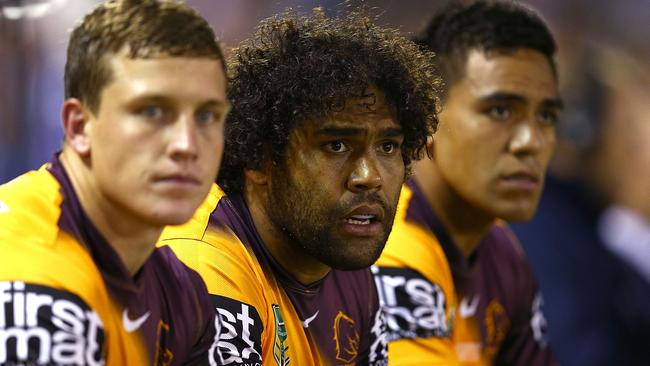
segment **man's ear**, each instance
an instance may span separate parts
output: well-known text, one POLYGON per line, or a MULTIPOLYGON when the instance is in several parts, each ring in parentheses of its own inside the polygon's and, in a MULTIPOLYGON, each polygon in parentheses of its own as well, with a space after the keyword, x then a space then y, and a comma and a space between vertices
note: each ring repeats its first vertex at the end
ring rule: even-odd
POLYGON ((65 141, 74 151, 82 157, 86 157, 90 156, 91 148, 90 135, 89 137, 91 127, 89 122, 90 116, 89 112, 81 101, 75 98, 70 98, 64 101, 62 108, 62 120, 64 131, 65 141))
POLYGON ((426 152, 427 156, 430 160, 434 160, 434 139, 433 135, 429 135, 428 137, 427 135, 426 146, 426 152))
POLYGON ((264 185, 268 184, 268 176, 264 169, 260 169, 262 170, 245 170, 245 178, 251 182, 256 185, 264 185))

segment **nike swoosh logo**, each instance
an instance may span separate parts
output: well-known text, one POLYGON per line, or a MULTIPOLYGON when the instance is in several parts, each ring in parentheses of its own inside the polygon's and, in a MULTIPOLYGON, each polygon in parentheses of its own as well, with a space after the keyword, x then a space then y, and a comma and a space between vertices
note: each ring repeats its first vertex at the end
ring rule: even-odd
POLYGON ((475 315, 479 302, 480 297, 478 295, 474 295, 471 301, 468 305, 468 301, 467 297, 464 297, 461 301, 459 308, 459 316, 462 318, 466 318, 475 315))
POLYGON ((0 213, 5 213, 9 212, 9 206, 2 201, 0 199, 0 213))
POLYGON ((150 315, 150 312, 145 313, 145 314, 138 318, 134 320, 131 320, 128 315, 128 311, 126 308, 123 313, 122 320, 124 328, 126 332, 130 333, 136 330, 141 327, 143 323, 147 320, 150 315))
POLYGON ((303 327, 304 328, 308 328, 310 323, 316 318, 319 313, 319 309, 314 315, 301 322, 303 327))

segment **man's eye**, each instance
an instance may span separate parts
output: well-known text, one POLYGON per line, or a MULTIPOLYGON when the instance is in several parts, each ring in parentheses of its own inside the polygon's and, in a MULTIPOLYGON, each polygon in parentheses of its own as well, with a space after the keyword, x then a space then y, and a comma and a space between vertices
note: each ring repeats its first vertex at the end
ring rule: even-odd
POLYGON ((547 125, 553 125, 557 124, 559 117, 557 112, 553 111, 542 111, 538 113, 538 119, 540 123, 547 125))
POLYGON ((164 112, 162 108, 158 106, 146 106, 140 110, 140 114, 146 118, 149 119, 161 119, 163 116, 164 112))
POLYGON ((339 153, 348 151, 348 148, 344 142, 340 141, 333 141, 326 143, 324 146, 326 150, 330 152, 339 153))
POLYGON ((495 120, 504 121, 510 118, 511 114, 511 110, 509 108, 502 106, 494 106, 488 109, 488 115, 495 120))
POLYGON ((385 154, 391 154, 397 150, 398 148, 398 144, 394 142, 390 141, 386 141, 381 144, 380 147, 381 152, 385 154))
POLYGON ((208 124, 213 122, 219 119, 216 113, 212 111, 208 110, 203 110, 205 111, 199 111, 197 114, 196 118, 198 123, 201 124, 208 124))

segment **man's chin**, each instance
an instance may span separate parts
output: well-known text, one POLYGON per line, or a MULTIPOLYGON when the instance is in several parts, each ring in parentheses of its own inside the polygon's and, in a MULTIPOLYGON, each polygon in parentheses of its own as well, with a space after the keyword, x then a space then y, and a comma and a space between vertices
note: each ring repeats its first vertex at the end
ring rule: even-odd
POLYGON ((512 210, 506 211, 496 216, 500 219, 509 222, 524 222, 530 220, 534 216, 536 209, 524 209, 522 210, 512 210))
POLYGON ((149 214, 146 219, 152 224, 162 226, 168 226, 181 225, 187 223, 192 217, 195 211, 195 210, 181 208, 176 209, 158 210, 149 214))
POLYGON ((384 246, 382 245, 380 249, 376 250, 371 253, 361 254, 357 252, 355 253, 349 253, 344 256, 338 256, 335 258, 330 258, 324 263, 333 268, 339 270, 358 270, 367 268, 374 264, 378 260, 382 250, 384 246))

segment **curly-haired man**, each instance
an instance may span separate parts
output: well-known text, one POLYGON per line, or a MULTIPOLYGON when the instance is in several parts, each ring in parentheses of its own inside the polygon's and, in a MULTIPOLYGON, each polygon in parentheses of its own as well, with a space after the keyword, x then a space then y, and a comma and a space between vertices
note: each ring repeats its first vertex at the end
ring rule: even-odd
POLYGON ((436 116, 438 80, 432 72, 431 56, 420 51, 416 45, 392 31, 378 27, 357 11, 340 18, 329 18, 317 9, 310 15, 283 14, 263 21, 252 38, 236 48, 229 67, 232 72, 229 94, 234 107, 227 124, 224 163, 213 191, 190 224, 165 231, 162 243, 172 246, 178 255, 205 278, 219 314, 221 331, 218 347, 223 365, 269 365, 386 365, 386 341, 378 297, 369 266, 377 259, 390 232, 401 187, 409 171, 411 160, 419 158, 438 121, 436 116))
POLYGON ((223 123, 228 107, 224 59, 211 27, 198 13, 183 4, 166 0, 118 0, 105 2, 88 14, 70 35, 65 73, 65 100, 62 107, 64 146, 49 163, 0 187, 0 365, 174 365, 209 364, 208 353, 215 339, 215 315, 202 278, 186 266, 167 248, 154 247, 165 225, 180 224, 190 219, 209 191, 215 177, 223 148, 223 123))
POLYGON ((561 104, 558 94, 554 60, 555 43, 545 24, 535 13, 511 1, 453 1, 436 14, 419 44, 436 53, 436 63, 445 83, 439 130, 430 146, 430 158, 416 163, 414 179, 409 181, 401 195, 398 218, 377 267, 373 267, 384 303, 389 330, 391 363, 396 365, 453 364, 457 357, 463 365, 550 365, 554 361, 544 336, 545 324, 536 282, 518 241, 501 220, 527 220, 534 214, 543 184, 544 174, 555 145, 555 127, 561 104))

